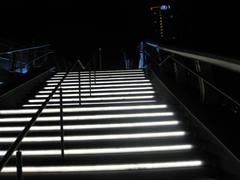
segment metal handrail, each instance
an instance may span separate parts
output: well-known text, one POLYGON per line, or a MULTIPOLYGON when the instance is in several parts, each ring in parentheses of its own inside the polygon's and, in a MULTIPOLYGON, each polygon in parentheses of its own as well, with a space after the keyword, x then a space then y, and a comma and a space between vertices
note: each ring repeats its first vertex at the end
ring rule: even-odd
POLYGON ((187 58, 197 60, 211 64, 230 70, 240 73, 240 61, 233 59, 229 59, 221 57, 213 57, 204 55, 200 53, 195 53, 184 50, 178 50, 164 47, 153 43, 147 42, 146 43, 146 44, 152 47, 157 48, 166 52, 177 55, 187 58))
MULTIPOLYGON (((197 73, 193 71, 189 68, 180 62, 175 58, 172 56, 167 56, 167 58, 166 58, 159 63, 155 62, 159 66, 160 66, 164 63, 170 59, 172 60, 188 71, 190 72, 197 77, 204 81, 204 82, 215 90, 222 95, 231 101, 236 105, 240 107, 240 102, 239 102, 223 91, 218 88, 213 84, 207 80, 197 73)), ((151 46, 155 48, 161 48, 159 49, 163 50, 165 50, 160 47, 156 45, 157 46, 150 44, 152 45, 148 44, 151 46)), ((185 56, 183 57, 188 57, 189 59, 189 56, 185 56)), ((196 59, 195 57, 195 60, 199 60, 201 59, 196 59)), ((169 52, 171 51, 167 51, 166 50, 164 51, 169 52)), ((225 68, 229 69, 230 68, 225 67, 225 68)), ((173 53, 172 50, 171 53, 173 53)), ((178 55, 180 54, 179 52, 178 55)), ((174 54, 176 54, 175 52, 174 54)), ((218 61, 217 59, 216 61, 218 61)), ((239 66, 240 68, 240 65, 239 66)), ((239 70, 240 72, 240 69, 239 70)))
POLYGON ((9 148, 5 155, 2 158, 0 162, 0 172, 1 172, 3 168, 8 162, 12 156, 13 152, 14 153, 21 143, 23 139, 28 133, 30 129, 35 123, 37 119, 41 114, 43 110, 47 105, 50 100, 53 96, 57 90, 61 85, 64 80, 69 73, 70 72, 72 71, 77 63, 77 61, 71 68, 64 76, 45 101, 37 112, 32 118, 26 125, 24 129, 18 136, 14 142, 9 148))
POLYGON ((47 47, 50 47, 50 44, 48 44, 44 45, 36 46, 32 47, 19 49, 5 52, 0 52, 0 55, 8 54, 12 54, 13 53, 27 51, 32 50, 39 49, 47 47))
MULTIPOLYGON (((49 55, 50 54, 55 53, 52 51, 50 51, 46 53, 33 59, 29 62, 27 64, 23 64, 23 65, 27 65, 27 66, 31 64, 33 62, 45 57, 49 55)), ((14 69, 15 70, 22 67, 23 66, 19 66, 14 69)))
POLYGON ((207 84, 221 94, 226 97, 240 107, 240 103, 238 102, 229 95, 218 88, 210 82, 197 73, 193 71, 189 68, 175 59, 176 58, 172 58, 173 61, 174 59, 174 61, 185 69, 186 69, 190 72, 196 76, 201 79, 207 84))

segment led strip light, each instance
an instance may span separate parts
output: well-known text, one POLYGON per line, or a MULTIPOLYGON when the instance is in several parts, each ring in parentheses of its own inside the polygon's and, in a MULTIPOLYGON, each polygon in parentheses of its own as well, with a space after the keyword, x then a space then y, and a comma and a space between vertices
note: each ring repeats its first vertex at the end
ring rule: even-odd
MULTIPOLYGON (((156 92, 154 91, 135 91, 131 92, 114 92, 98 93, 81 93, 81 96, 105 96, 122 95, 132 95, 147 94, 153 94, 156 92)), ((75 93, 71 94, 70 93, 68 94, 62 94, 62 97, 79 97, 79 93, 75 93)), ((35 98, 46 98, 50 95, 35 95, 35 98)), ((54 94, 53 97, 60 97, 60 95, 58 94, 54 94)))
MULTIPOLYGON (((95 80, 98 81, 118 80, 125 80, 127 79, 132 80, 143 79, 147 79, 144 77, 124 77, 122 78, 116 77, 114 78, 98 78, 94 79, 96 78, 91 78, 90 80, 93 82, 95 82, 95 80)), ((66 79, 62 82, 79 82, 79 79, 66 79)), ((50 83, 49 82, 53 83, 57 82, 55 83, 62 81, 60 80, 48 80, 46 82, 50 83)), ((81 79, 80 77, 80 81, 82 82, 87 81, 89 81, 89 78, 87 79, 81 79)))
MULTIPOLYGON (((107 73, 103 72, 99 72, 95 74, 98 75, 117 75, 115 76, 120 75, 126 75, 133 74, 131 75, 136 74, 141 74, 145 75, 144 74, 143 72, 111 72, 107 73)), ((55 74, 54 77, 62 77, 65 75, 63 74, 55 74)), ((69 78, 71 76, 78 76, 78 74, 74 73, 76 74, 68 74, 69 78)), ((86 73, 79 73, 82 75, 86 75, 86 76, 90 74, 88 72, 86 73)), ((94 75, 93 71, 92 73, 91 71, 90 75, 94 75)))
MULTIPOLYGON (((126 91, 141 90, 151 90, 154 88, 152 87, 136 87, 132 88, 113 88, 97 89, 91 89, 91 92, 95 92, 108 91, 126 91)), ((79 90, 62 90, 62 93, 75 93, 77 92, 78 94, 79 90)), ((48 91, 44 90, 45 91, 40 91, 37 93, 42 94, 48 94, 52 93, 52 91, 48 91)), ((88 89, 80 89, 80 92, 90 92, 90 90, 88 89)), ((56 93, 59 93, 59 90, 57 90, 56 93)))
MULTIPOLYGON (((179 121, 161 121, 159 122, 143 122, 125 123, 118 123, 102 124, 98 124, 80 125, 64 125, 64 130, 80 130, 99 129, 103 129, 122 128, 129 128, 146 127, 150 127, 167 126, 171 126, 178 125, 179 123, 179 121)), ((47 131, 60 130, 60 126, 32 126, 30 130, 31 131, 47 131)), ((21 131, 25 128, 23 127, 0 127, 0 132, 16 132, 21 131)))
MULTIPOLYGON (((88 101, 104 101, 121 100, 128 100, 145 99, 152 99, 155 97, 151 95, 147 96, 146 95, 144 96, 126 96, 110 97, 91 97, 81 98, 81 102, 88 101)), ((62 101, 65 102, 79 102, 79 98, 63 98, 62 101)), ((40 103, 45 102, 45 99, 32 99, 27 101, 30 103, 40 103)), ((50 102, 60 102, 60 99, 50 99, 49 103, 50 102)))
MULTIPOLYGON (((96 82, 91 82, 92 85, 93 84, 111 84, 126 83, 140 83, 145 82, 149 82, 151 81, 146 79, 144 80, 129 80, 123 81, 125 80, 119 81, 99 81, 95 83, 96 82)), ((80 82, 65 83, 64 82, 60 84, 62 85, 60 86, 69 85, 78 85, 79 83, 80 82)), ((47 86, 56 86, 59 84, 57 83, 47 83, 47 86)), ((90 82, 81 82, 82 85, 89 84, 90 84, 90 82)))
MULTIPOLYGON (((131 74, 127 75, 129 74, 123 75, 97 75, 97 74, 95 75, 91 74, 90 77, 93 78, 106 78, 121 77, 133 77, 131 78, 138 77, 145 77, 145 75, 143 74, 131 74)), ((88 75, 86 74, 81 74, 81 79, 88 79, 89 77, 89 73, 88 75)), ((74 77, 67 77, 64 79, 77 79, 80 77, 76 76, 72 76, 74 77)), ((50 79, 52 80, 61 79, 64 77, 51 77, 50 79)))
MULTIPOLYGON (((133 69, 131 70, 111 70, 99 71, 95 71, 96 73, 101 72, 143 72, 143 70, 141 69, 133 69)), ((72 74, 77 74, 80 72, 76 71, 72 71, 68 73, 72 74)), ((57 72, 57 74, 66 74, 66 72, 57 72)), ((89 71, 81 71, 81 73, 89 73, 89 71)))
MULTIPOLYGON (((137 101, 120 101, 104 102, 81 102, 81 105, 102 105, 119 104, 126 104, 143 103, 154 103, 157 101, 155 100, 141 100, 137 101)), ((38 107, 42 106, 42 104, 25 104, 21 107, 38 107)), ((79 102, 77 103, 63 103, 63 106, 79 106, 79 102)), ((47 104, 47 107, 56 106, 60 106, 60 104, 56 103, 52 103, 54 104, 47 104)))
MULTIPOLYGON (((103 114, 94 115, 90 115, 72 116, 63 116, 63 119, 66 121, 74 121, 83 120, 81 121, 90 120, 104 120, 108 119, 112 120, 117 119, 134 118, 157 117, 165 117, 174 116, 174 113, 172 112, 159 112, 155 113, 146 113, 128 114, 109 114, 101 115, 103 114)), ((27 122, 31 120, 31 117, 18 117, 14 118, 0 118, 0 122, 27 122)), ((57 116, 47 116, 45 117, 41 117, 37 118, 37 121, 46 122, 55 121, 59 121, 61 117, 57 116)))
MULTIPOLYGON (((177 168, 183 168, 198 167, 204 165, 203 161, 199 160, 190 160, 188 161, 184 161, 164 162, 156 162, 142 163, 138 163, 130 164, 132 163, 124 164, 118 164, 98 165, 88 165, 76 166, 78 165, 72 166, 53 166, 33 167, 31 166, 23 167, 23 172, 27 173, 34 172, 39 172, 37 173, 46 172, 86 172, 107 171, 114 171, 135 170, 143 170, 156 169, 177 168)), ((1 171, 4 173, 11 173, 16 172, 16 167, 6 167, 1 171)))
MULTIPOLYGON (((168 137, 179 137, 187 135, 185 131, 172 131, 170 132, 157 132, 145 133, 125 134, 117 134, 97 135, 89 135, 69 136, 64 136, 64 141, 91 141, 106 140, 110 140, 135 139, 157 138, 168 137)), ((36 137, 26 137, 21 141, 24 142, 58 142, 62 139, 61 138, 60 136, 40 136, 36 137)), ((0 143, 11 143, 15 141, 16 137, 0 137, 0 143)))
MULTIPOLYGON (((190 150, 194 148, 194 146, 190 144, 185 144, 181 145, 177 145, 159 146, 148 146, 132 147, 128 147, 108 148, 101 148, 81 149, 65 149, 64 152, 65 155, 83 155, 102 154, 107 154, 126 153, 133 153, 152 152, 172 151, 189 150, 190 150)), ((22 153, 23 156, 36 156, 55 155, 61 155, 61 150, 57 149, 53 149, 55 150, 23 150, 22 153)), ((0 151, 0 156, 3 156, 6 152, 4 151, 0 151)), ((16 152, 15 151, 13 155, 16 156, 16 152)))
MULTIPOLYGON (((142 86, 150 86, 153 84, 149 83, 136 83, 132 84, 130 83, 128 84, 113 84, 97 85, 93 84, 92 83, 91 88, 102 88, 111 87, 109 88, 116 87, 127 87, 125 86, 129 87, 142 86)), ((79 87, 80 86, 61 86, 62 89, 78 89, 79 87)), ((88 85, 81 85, 80 87, 83 88, 90 88, 90 86, 88 85)), ((44 87, 44 89, 55 89, 55 86, 51 87, 44 87)))
MULTIPOLYGON (((72 112, 83 112, 102 111, 112 111, 131 110, 143 110, 154 109, 158 109, 167 108, 167 105, 163 104, 159 105, 146 105, 128 106, 116 106, 98 107, 81 107, 67 108, 63 108, 63 112, 67 113, 72 112)), ((0 115, 3 114, 8 114, 6 115, 15 114, 34 114, 39 110, 37 109, 16 109, 12 110, 0 110, 0 115)), ((43 109, 42 113, 59 113, 61 109, 57 108, 46 108, 48 109, 43 109)))

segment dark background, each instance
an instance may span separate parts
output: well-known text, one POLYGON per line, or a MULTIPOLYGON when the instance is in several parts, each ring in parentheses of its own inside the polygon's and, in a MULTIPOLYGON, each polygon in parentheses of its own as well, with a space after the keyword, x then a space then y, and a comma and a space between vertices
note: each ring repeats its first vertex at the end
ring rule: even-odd
MULTIPOLYGON (((8 38, 19 42, 26 43, 34 41, 38 44, 51 43, 59 54, 70 57, 69 59, 79 56, 84 57, 93 51, 98 47, 102 47, 111 53, 111 49, 118 49, 123 48, 135 51, 139 41, 154 37, 151 20, 149 12, 149 6, 162 1, 144 0, 85 0, 65 0, 67 1, 53 0, 49 1, 43 0, 39 1, 21 0, 16 1, 1 1, 0 8, 0 38, 8 38)), ((231 57, 239 58, 238 48, 239 38, 239 29, 238 25, 239 13, 237 1, 194 0, 168 0, 174 3, 174 9, 177 31, 177 40, 163 43, 186 48, 215 53, 231 57)), ((160 41, 156 37, 154 41, 160 41)))

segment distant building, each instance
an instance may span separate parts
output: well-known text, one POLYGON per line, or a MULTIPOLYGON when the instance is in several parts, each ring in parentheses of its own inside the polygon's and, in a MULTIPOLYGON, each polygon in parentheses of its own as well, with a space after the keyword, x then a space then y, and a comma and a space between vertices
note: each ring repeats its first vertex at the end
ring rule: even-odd
POLYGON ((172 40, 176 39, 176 34, 175 23, 174 18, 175 20, 174 13, 174 4, 167 1, 162 1, 160 2, 152 3, 150 6, 150 10, 152 18, 153 25, 154 31, 157 34, 160 39, 165 40, 172 40))

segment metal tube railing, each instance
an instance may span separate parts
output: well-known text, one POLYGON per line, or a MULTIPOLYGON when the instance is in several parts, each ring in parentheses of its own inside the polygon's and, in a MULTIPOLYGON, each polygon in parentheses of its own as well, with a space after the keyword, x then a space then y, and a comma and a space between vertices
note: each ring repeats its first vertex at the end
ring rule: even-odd
POLYGON ((61 85, 59 89, 60 99, 60 127, 61 133, 60 131, 61 139, 61 156, 63 160, 64 158, 64 131, 63 127, 64 128, 63 113, 63 107, 62 92, 62 88, 61 85))
POLYGON ((235 100, 229 95, 218 88, 207 80, 197 73, 193 71, 189 68, 183 64, 179 62, 179 61, 174 58, 171 59, 173 60, 182 67, 187 70, 200 79, 205 83, 211 87, 219 93, 223 95, 223 96, 227 98, 231 101, 233 102, 240 107, 240 103, 235 100))
MULTIPOLYGON (((163 59, 160 63, 156 62, 158 66, 160 66, 167 61, 171 59, 172 60, 185 69, 190 72, 195 76, 200 79, 205 83, 211 87, 219 93, 231 101, 236 105, 240 107, 240 103, 233 98, 229 95, 218 88, 210 82, 197 73, 193 71, 189 68, 180 62, 172 55, 171 56, 167 56, 164 60, 163 59)), ((187 53, 185 53, 189 55, 188 56, 182 55, 180 51, 179 50, 176 54, 176 51, 167 49, 165 48, 160 47, 160 46, 149 43, 146 43, 152 47, 156 48, 160 48, 160 50, 163 50, 172 54, 175 54, 183 56, 187 58, 188 58, 194 54, 187 53)), ((221 63, 222 60, 215 59, 215 63, 216 61, 218 65, 219 66, 223 67, 221 63)), ((210 59, 206 57, 207 61, 206 59, 204 62, 208 62, 215 65, 217 64, 209 62, 210 59)), ((232 63, 233 65, 233 62, 232 62, 229 64, 227 61, 228 66, 224 66, 224 68, 229 69, 230 64, 232 63)), ((196 55, 195 58, 190 58, 192 59, 201 61, 202 56, 199 60, 196 55)), ((240 71, 240 65, 238 63, 234 65, 238 66, 239 65, 239 73, 240 71)), ((236 71, 238 68, 235 68, 236 71)))
POLYGON ((198 53, 199 54, 185 51, 187 50, 177 50, 163 47, 156 44, 147 42, 146 44, 150 46, 151 47, 158 48, 163 51, 173 54, 177 55, 190 59, 198 60, 204 62, 227 69, 240 73, 240 62, 234 59, 220 58, 216 58, 208 56, 198 53))
POLYGON ((23 139, 28 133, 30 129, 35 123, 37 119, 41 114, 43 110, 47 105, 50 100, 53 96, 64 80, 69 73, 70 72, 71 72, 77 63, 75 63, 72 67, 64 76, 45 101, 34 116, 32 118, 26 125, 24 129, 18 136, 14 142, 9 148, 6 153, 2 158, 0 162, 0 172, 2 171, 3 167, 7 164, 15 150, 19 147, 23 139))
POLYGON ((32 50, 39 49, 47 47, 50 47, 50 44, 45 44, 47 45, 36 46, 28 48, 24 48, 10 51, 4 52, 0 52, 0 55, 8 54, 12 54, 13 53, 27 51, 32 50))

